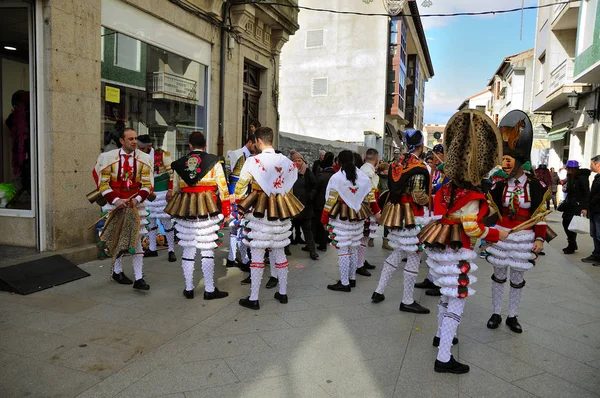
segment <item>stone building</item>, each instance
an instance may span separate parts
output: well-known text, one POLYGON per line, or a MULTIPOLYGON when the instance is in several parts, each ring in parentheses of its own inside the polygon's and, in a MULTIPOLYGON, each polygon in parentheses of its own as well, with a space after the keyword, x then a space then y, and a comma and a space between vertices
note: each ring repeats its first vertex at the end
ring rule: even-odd
POLYGON ((85 195, 95 188, 91 174, 97 156, 119 128, 132 127, 140 134, 150 134, 155 146, 163 147, 177 157, 185 152, 188 133, 197 130, 205 132, 211 153, 222 153, 242 146, 251 119, 259 119, 263 125, 277 128, 279 54, 283 46, 297 29, 297 0, 280 0, 279 5, 249 4, 234 0, 189 0, 183 1, 121 0, 12 0, 0 3, 0 69, 1 73, 0 188, 13 184, 17 194, 6 208, 0 208, 0 245, 22 246, 41 251, 59 251, 70 248, 83 259, 95 240, 94 231, 86 229, 100 214, 98 207, 87 203, 85 195))

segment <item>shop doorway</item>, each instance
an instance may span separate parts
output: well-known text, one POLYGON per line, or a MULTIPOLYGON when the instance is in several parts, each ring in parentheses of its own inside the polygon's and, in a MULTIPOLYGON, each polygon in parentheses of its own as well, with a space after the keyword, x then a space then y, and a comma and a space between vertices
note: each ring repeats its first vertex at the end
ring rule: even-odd
POLYGON ((262 92, 260 90, 260 68, 257 67, 248 63, 244 63, 243 88, 243 97, 242 130, 242 139, 241 146, 246 144, 249 133, 250 123, 255 120, 259 120, 259 103, 262 92))

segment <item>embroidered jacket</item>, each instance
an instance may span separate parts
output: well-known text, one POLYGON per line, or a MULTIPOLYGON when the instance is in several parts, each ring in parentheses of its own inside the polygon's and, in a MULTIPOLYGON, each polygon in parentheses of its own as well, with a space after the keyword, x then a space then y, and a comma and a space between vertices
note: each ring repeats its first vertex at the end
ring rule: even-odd
POLYGON ((117 149, 101 154, 98 158, 93 173, 94 179, 100 192, 110 204, 114 204, 118 199, 128 199, 133 197, 142 203, 148 196, 153 189, 153 175, 152 162, 149 155, 139 150, 136 150, 130 154, 126 154, 123 149, 117 149))
POLYGON ((424 207, 429 203, 430 183, 430 175, 426 166, 425 162, 413 154, 404 154, 400 158, 391 165, 388 177, 389 182, 390 196, 389 200, 394 204, 399 203, 410 203, 415 216, 425 216, 424 207))
POLYGON ((172 160, 169 152, 162 149, 157 149, 159 150, 154 151, 153 165, 154 173, 154 192, 160 192, 174 189, 173 188, 173 172, 171 166, 172 160))

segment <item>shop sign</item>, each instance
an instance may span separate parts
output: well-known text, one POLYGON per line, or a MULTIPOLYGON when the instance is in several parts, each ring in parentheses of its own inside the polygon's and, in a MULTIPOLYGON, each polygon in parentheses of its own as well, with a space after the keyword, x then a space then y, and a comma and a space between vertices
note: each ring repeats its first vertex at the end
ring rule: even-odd
POLYGON ((106 87, 105 85, 105 101, 115 103, 120 103, 120 89, 115 87, 111 87, 107 85, 106 87))

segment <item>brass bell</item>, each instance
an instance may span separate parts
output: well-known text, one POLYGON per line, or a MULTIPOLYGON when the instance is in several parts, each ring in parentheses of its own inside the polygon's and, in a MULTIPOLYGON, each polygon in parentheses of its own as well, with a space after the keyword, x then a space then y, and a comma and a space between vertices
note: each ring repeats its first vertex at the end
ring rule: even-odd
POLYGON ((190 194, 188 193, 184 193, 181 202, 180 206, 178 209, 177 214, 178 218, 184 219, 186 217, 187 211, 189 207, 190 201, 190 194))
POLYGON ((462 225, 460 224, 453 224, 452 226, 452 230, 450 236, 450 242, 449 246, 454 250, 458 250, 463 247, 462 246, 462 225))
POLYGON ((446 242, 447 242, 451 232, 451 225, 445 224, 444 224, 440 232, 437 237, 435 242, 434 245, 435 248, 442 249, 446 247, 446 242))
POLYGON ((423 243, 424 243, 426 247, 433 247, 437 239, 437 237, 442 230, 443 226, 441 223, 439 223, 433 228, 428 236, 424 239, 423 243))
POLYGON ((288 193, 283 196, 283 199, 289 211, 289 214, 291 218, 293 218, 297 216, 300 212, 291 198, 291 195, 288 193))
POLYGON ((344 203, 343 203, 339 206, 341 207, 340 212, 340 217, 339 215, 340 220, 345 221, 347 221, 349 217, 349 215, 348 206, 344 203))
POLYGON ((276 195, 272 193, 269 197, 268 206, 268 214, 267 219, 270 221, 274 221, 279 219, 279 215, 277 202, 276 195))
POLYGON ((355 210, 349 207, 348 206, 349 212, 349 221, 354 222, 355 222, 359 219, 358 218, 357 214, 355 210))
POLYGON ((167 205, 164 210, 165 213, 170 215, 172 216, 173 215, 172 210, 173 210, 176 203, 180 198, 181 196, 181 192, 179 191, 173 195, 171 199, 167 204, 167 205))
POLYGON ((329 215, 331 218, 335 218, 339 214, 340 208, 340 203, 337 201, 336 201, 333 206, 331 210, 329 215))
POLYGON ((202 194, 204 194, 204 198, 206 202, 206 206, 208 211, 209 216, 214 217, 218 216, 220 212, 216 203, 215 197, 212 195, 214 195, 212 191, 206 191, 202 194))
POLYGON ((405 228, 410 229, 415 227, 416 225, 415 217, 411 206, 410 203, 405 203, 404 205, 403 203, 404 224, 405 228))
POLYGON ((276 199, 278 210, 279 216, 281 220, 285 220, 290 218, 290 213, 287 205, 284 199, 284 196, 280 194, 276 195, 276 199))
POLYGON ((266 194, 262 191, 259 195, 257 203, 254 209, 253 215, 257 218, 262 218, 265 216, 265 212, 267 209, 268 202, 268 198, 266 194))
MULTIPOLYGON (((186 216, 192 218, 196 218, 197 216, 197 205, 198 197, 202 195, 200 194, 192 193, 190 197, 190 201, 189 208, 188 208, 186 216)), ((200 199, 202 199, 201 196, 200 199)))
POLYGON ((258 198, 259 191, 253 191, 237 206, 240 213, 245 213, 254 205, 258 198))

